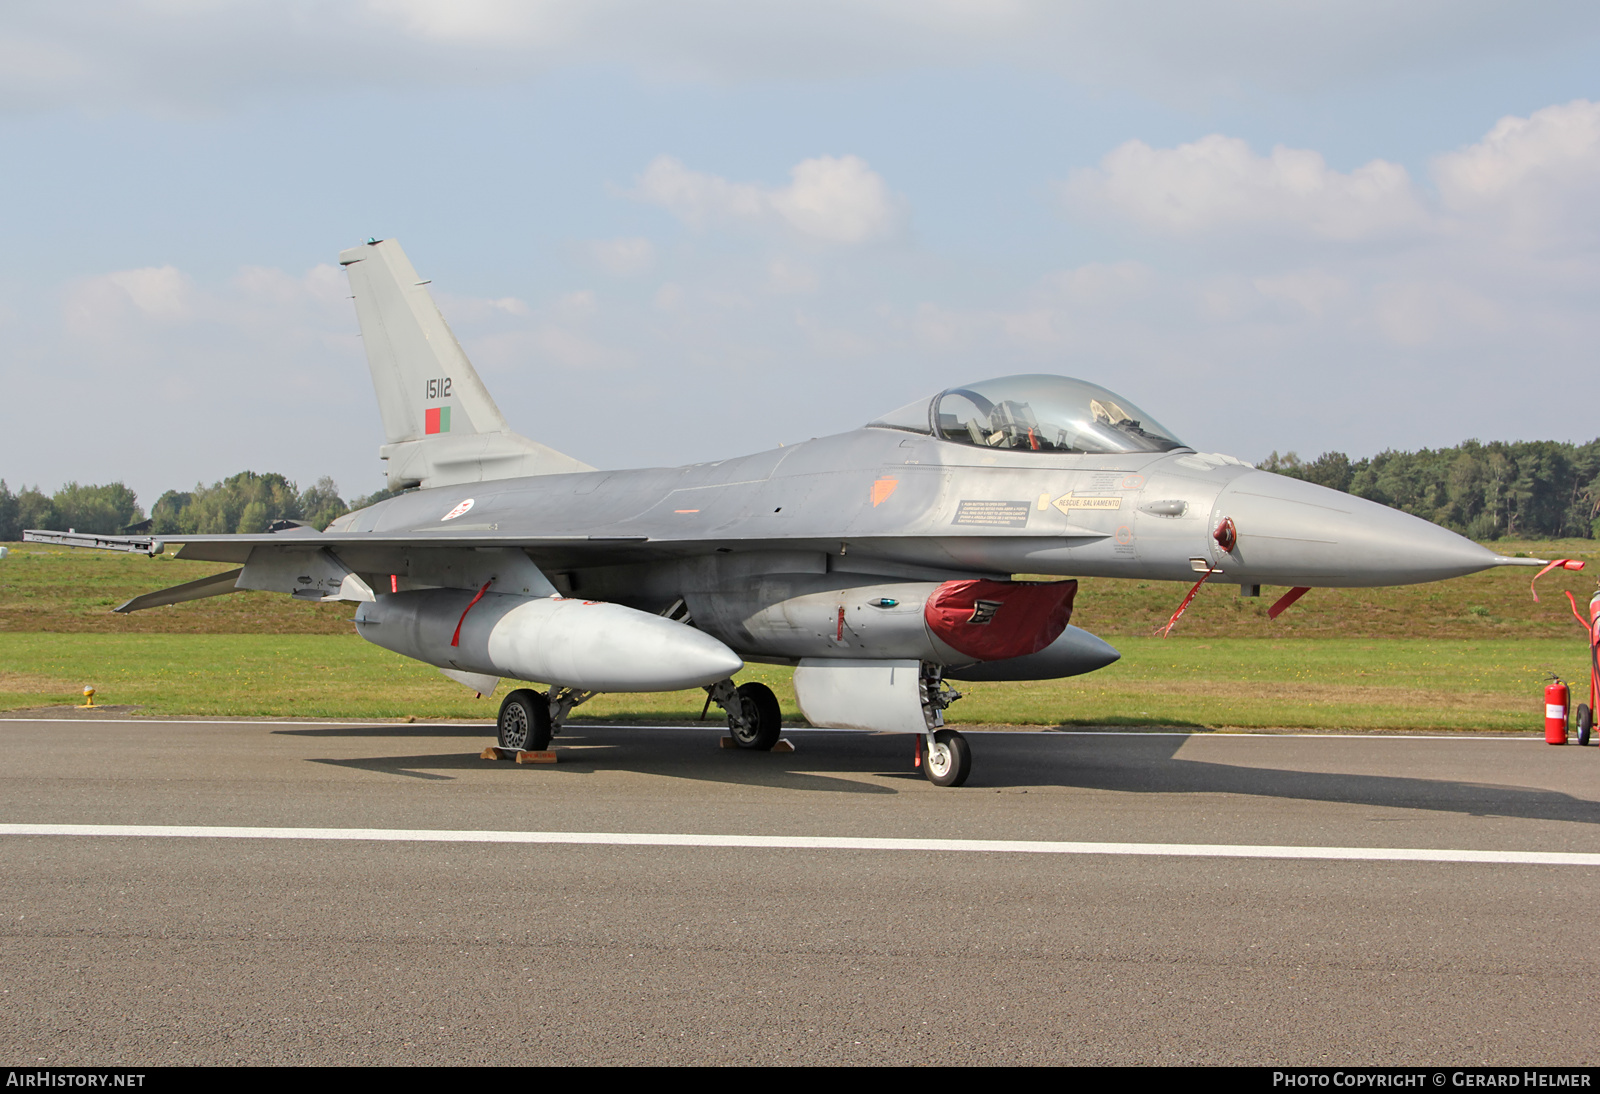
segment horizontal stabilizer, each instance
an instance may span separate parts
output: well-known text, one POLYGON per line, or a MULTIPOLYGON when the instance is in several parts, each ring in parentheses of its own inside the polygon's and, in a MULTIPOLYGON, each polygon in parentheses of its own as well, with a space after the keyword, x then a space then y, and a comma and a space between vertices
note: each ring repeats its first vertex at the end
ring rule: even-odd
POLYGON ((113 609, 114 612, 126 614, 135 611, 222 595, 239 591, 236 582, 243 572, 241 568, 136 597, 113 609))

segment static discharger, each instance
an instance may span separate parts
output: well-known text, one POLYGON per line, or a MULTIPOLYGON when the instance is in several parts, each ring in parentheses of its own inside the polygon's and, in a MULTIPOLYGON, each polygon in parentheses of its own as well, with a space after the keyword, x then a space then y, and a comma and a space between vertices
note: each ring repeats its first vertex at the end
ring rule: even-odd
POLYGON ((85 708, 91 708, 95 706, 94 701, 95 689, 91 686, 87 686, 82 689, 82 693, 85 698, 85 702, 81 706, 85 708))
POLYGON ((518 764, 552 765, 558 762, 556 753, 548 750, 538 751, 521 750, 499 746, 488 746, 480 754, 480 759, 491 760, 511 760, 518 764))

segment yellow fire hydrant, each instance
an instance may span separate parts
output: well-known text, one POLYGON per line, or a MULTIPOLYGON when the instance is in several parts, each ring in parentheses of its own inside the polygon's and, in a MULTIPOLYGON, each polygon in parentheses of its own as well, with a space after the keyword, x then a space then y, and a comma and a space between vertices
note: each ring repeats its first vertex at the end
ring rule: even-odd
POLYGON ((94 707, 94 702, 95 688, 91 686, 87 686, 81 691, 87 701, 81 706, 86 707, 94 707))

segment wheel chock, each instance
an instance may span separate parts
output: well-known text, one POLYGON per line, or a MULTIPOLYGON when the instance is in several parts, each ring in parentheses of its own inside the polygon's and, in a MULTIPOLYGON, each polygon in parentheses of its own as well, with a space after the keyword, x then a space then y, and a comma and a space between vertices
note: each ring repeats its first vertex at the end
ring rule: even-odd
MULTIPOLYGON (((770 751, 777 753, 794 753, 795 747, 788 738, 782 738, 776 742, 770 751)), ((723 736, 719 742, 721 749, 734 749, 740 747, 736 739, 731 736, 723 736)))
POLYGON ((558 762, 556 753, 552 751, 528 751, 498 746, 488 746, 480 754, 480 759, 491 760, 510 760, 520 764, 554 764, 558 762))

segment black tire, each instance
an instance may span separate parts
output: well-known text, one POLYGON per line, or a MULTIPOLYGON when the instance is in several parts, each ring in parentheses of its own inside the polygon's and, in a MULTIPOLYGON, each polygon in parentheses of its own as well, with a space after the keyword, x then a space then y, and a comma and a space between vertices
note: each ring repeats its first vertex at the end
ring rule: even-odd
POLYGON ((730 732, 740 748, 769 752, 779 741, 781 730, 781 711, 777 698, 770 688, 758 682, 751 682, 739 686, 735 691, 744 716, 744 724, 740 725, 730 716, 729 722, 730 732))
POLYGON ((1593 724, 1593 712, 1588 704, 1580 704, 1576 710, 1577 743, 1581 746, 1587 746, 1590 741, 1593 724))
POLYGON ((502 702, 497 720, 498 742, 501 747, 527 751, 543 751, 549 748, 552 732, 548 700, 544 695, 530 689, 517 689, 508 694, 502 702))
POLYGON ((929 781, 939 786, 960 787, 967 781, 971 771, 971 749, 962 734, 948 729, 940 729, 934 735, 934 740, 923 759, 923 770, 929 781))

